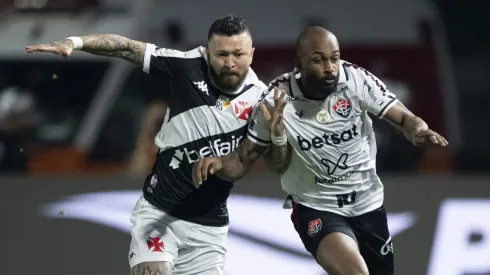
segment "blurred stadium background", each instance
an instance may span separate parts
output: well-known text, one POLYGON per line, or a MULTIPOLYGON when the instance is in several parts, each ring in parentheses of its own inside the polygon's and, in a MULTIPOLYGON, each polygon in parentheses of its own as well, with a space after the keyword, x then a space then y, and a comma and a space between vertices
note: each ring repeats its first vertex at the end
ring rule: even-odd
MULTIPOLYGON (((375 121, 378 143, 378 169, 386 187, 386 205, 389 211, 389 220, 395 243, 397 274, 460 275, 490 275, 490 149, 488 120, 490 116, 490 78, 488 74, 490 39, 483 26, 490 16, 489 1, 431 0, 357 0, 249 1, 101 0, 0 0, 0 202, 2 213, 0 262, 6 275, 25 274, 128 274, 129 214, 153 160, 155 149, 152 141, 163 119, 161 110, 166 107, 163 92, 168 84, 162 80, 145 74, 128 63, 77 52, 68 58, 47 54, 25 54, 25 45, 53 42, 69 36, 102 33, 113 33, 171 48, 185 50, 205 43, 208 28, 215 19, 233 12, 244 17, 250 25, 256 49, 253 68, 265 83, 291 69, 296 36, 308 25, 321 25, 333 31, 340 41, 342 58, 366 68, 381 78, 398 97, 433 128, 447 137, 451 147, 444 149, 417 149, 384 122, 375 121)), ((231 227, 225 275, 274 274, 292 274, 319 275, 323 273, 305 252, 289 220, 289 211, 281 209, 283 195, 277 177, 268 173, 261 162, 247 178, 236 183, 230 202, 231 227)))

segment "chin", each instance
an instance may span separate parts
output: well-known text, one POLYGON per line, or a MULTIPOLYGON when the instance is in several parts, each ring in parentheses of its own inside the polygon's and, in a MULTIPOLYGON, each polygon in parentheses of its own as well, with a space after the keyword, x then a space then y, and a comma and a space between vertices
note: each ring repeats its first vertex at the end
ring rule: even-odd
POLYGON ((337 86, 336 84, 331 84, 333 85, 326 85, 322 86, 322 91, 327 94, 330 94, 335 91, 337 86))
POLYGON ((224 89, 229 91, 233 91, 239 87, 242 84, 243 80, 236 76, 232 76, 224 79, 221 79, 220 84, 224 89))

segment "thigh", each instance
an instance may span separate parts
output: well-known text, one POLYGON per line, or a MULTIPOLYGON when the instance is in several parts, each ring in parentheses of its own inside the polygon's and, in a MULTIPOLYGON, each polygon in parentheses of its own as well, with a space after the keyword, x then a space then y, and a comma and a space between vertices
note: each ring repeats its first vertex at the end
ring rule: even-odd
POLYGON ((360 253, 357 243, 349 236, 341 232, 333 232, 322 239, 317 250, 316 259, 319 264, 328 274, 335 275, 349 275, 353 274, 358 275, 368 275, 368 269, 364 260, 360 253))
POLYGON ((291 215, 291 219, 297 232, 301 239, 307 251, 308 251, 316 258, 317 249, 321 241, 328 235, 335 232, 339 232, 348 236, 357 242, 355 235, 349 224, 345 218, 339 215, 329 212, 315 210, 293 202, 293 211, 291 215))
POLYGON ((330 274, 367 274, 367 268, 360 253, 355 235, 349 224, 345 218, 339 215, 330 212, 314 210, 294 203, 292 218, 299 235, 305 247, 315 258, 320 265, 330 274))
POLYGON ((131 232, 131 239, 129 255, 128 256, 131 269, 139 264, 152 262, 155 264, 146 266, 145 268, 151 268, 160 266, 159 262, 166 262, 173 263, 178 254, 179 239, 176 234, 176 231, 180 221, 175 221, 172 217, 150 205, 146 200, 140 199, 136 205, 131 215, 131 221, 132 225, 131 232))
POLYGON ((175 263, 175 275, 192 275, 196 274, 207 275, 223 275, 225 256, 227 250, 226 246, 226 242, 228 230, 228 226, 222 227, 215 227, 192 224, 189 227, 189 234, 180 250, 175 263))
POLYGON ((172 263, 168 262, 144 262, 136 265, 131 268, 131 275, 173 275, 173 267, 172 263))
POLYGON ((361 253, 365 260, 371 275, 389 275, 394 274, 394 253, 392 240, 389 231, 385 207, 382 207, 376 210, 357 217, 351 218, 350 223, 358 239, 361 253))

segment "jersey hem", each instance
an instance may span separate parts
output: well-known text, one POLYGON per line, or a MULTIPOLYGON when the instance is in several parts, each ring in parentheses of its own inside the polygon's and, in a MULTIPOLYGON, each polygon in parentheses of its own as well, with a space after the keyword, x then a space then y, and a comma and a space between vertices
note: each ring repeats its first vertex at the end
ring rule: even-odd
POLYGON ((148 195, 148 193, 144 192, 144 198, 153 206, 164 212, 169 215, 180 220, 205 226, 218 227, 223 227, 229 225, 229 215, 224 216, 208 215, 196 217, 191 217, 178 211, 167 208, 158 203, 153 197, 148 195))

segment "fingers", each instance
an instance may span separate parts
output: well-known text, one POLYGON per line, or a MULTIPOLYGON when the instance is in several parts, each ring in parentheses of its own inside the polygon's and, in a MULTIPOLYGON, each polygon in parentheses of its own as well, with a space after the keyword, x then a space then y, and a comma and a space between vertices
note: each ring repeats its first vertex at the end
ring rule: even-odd
POLYGON ((201 170, 204 160, 205 159, 200 159, 195 163, 194 164, 192 170, 192 181, 194 186, 197 187, 202 183, 202 179, 201 170))
POLYGON ((437 145, 438 143, 439 145, 439 142, 436 136, 435 135, 431 135, 430 134, 429 139, 432 143, 437 145))
POLYGON ((445 146, 448 146, 449 144, 447 140, 442 136, 439 135, 439 136, 442 140, 444 142, 445 146))
POLYGON ((50 44, 39 44, 41 45, 27 46, 26 47, 27 54, 35 51, 40 52, 49 52, 58 53, 58 49, 57 47, 50 44))
POLYGON ((444 147, 448 145, 449 144, 445 138, 440 135, 436 133, 432 136, 434 140, 430 140, 435 144, 437 144, 444 147))
POLYGON ((201 167, 201 175, 202 181, 197 183, 200 184, 205 181, 207 180, 208 172, 211 167, 212 167, 212 163, 207 159, 205 159, 202 166, 201 167))
POLYGON ((274 106, 276 106, 285 105, 286 101, 284 99, 286 94, 287 93, 283 90, 282 89, 280 93, 278 87, 275 87, 274 90, 274 106))
POLYGON ((210 165, 208 170, 211 175, 215 174, 217 171, 221 170, 222 166, 222 162, 217 160, 215 161, 210 165))
POLYGON ((437 137, 436 135, 436 139, 437 139, 439 144, 442 146, 447 146, 447 145, 442 137, 438 135, 437 137))
POLYGON ((260 103, 259 106, 259 108, 263 114, 266 121, 270 121, 271 119, 271 114, 268 110, 264 103, 260 103))
POLYGON ((446 139, 439 134, 431 130, 427 130, 416 134, 417 138, 422 140, 422 143, 426 143, 443 146, 444 147, 448 145, 449 144, 446 139))
POLYGON ((275 106, 278 102, 280 95, 279 91, 277 86, 275 87, 274 88, 274 104, 275 106))
POLYGON ((222 165, 220 159, 215 157, 209 157, 211 158, 206 158, 200 159, 193 165, 192 172, 192 177, 193 185, 197 188, 205 181, 206 181, 208 177, 208 173, 212 175, 218 171, 222 168, 222 165))
POLYGON ((54 44, 43 44, 31 46, 26 46, 26 51, 27 53, 38 52, 49 52, 53 53, 67 57, 71 54, 73 49, 66 45, 53 43, 54 44))
POLYGON ((286 91, 282 90, 280 94, 279 91, 279 90, 276 86, 274 89, 274 114, 282 114, 287 103, 286 99, 285 101, 286 91))

